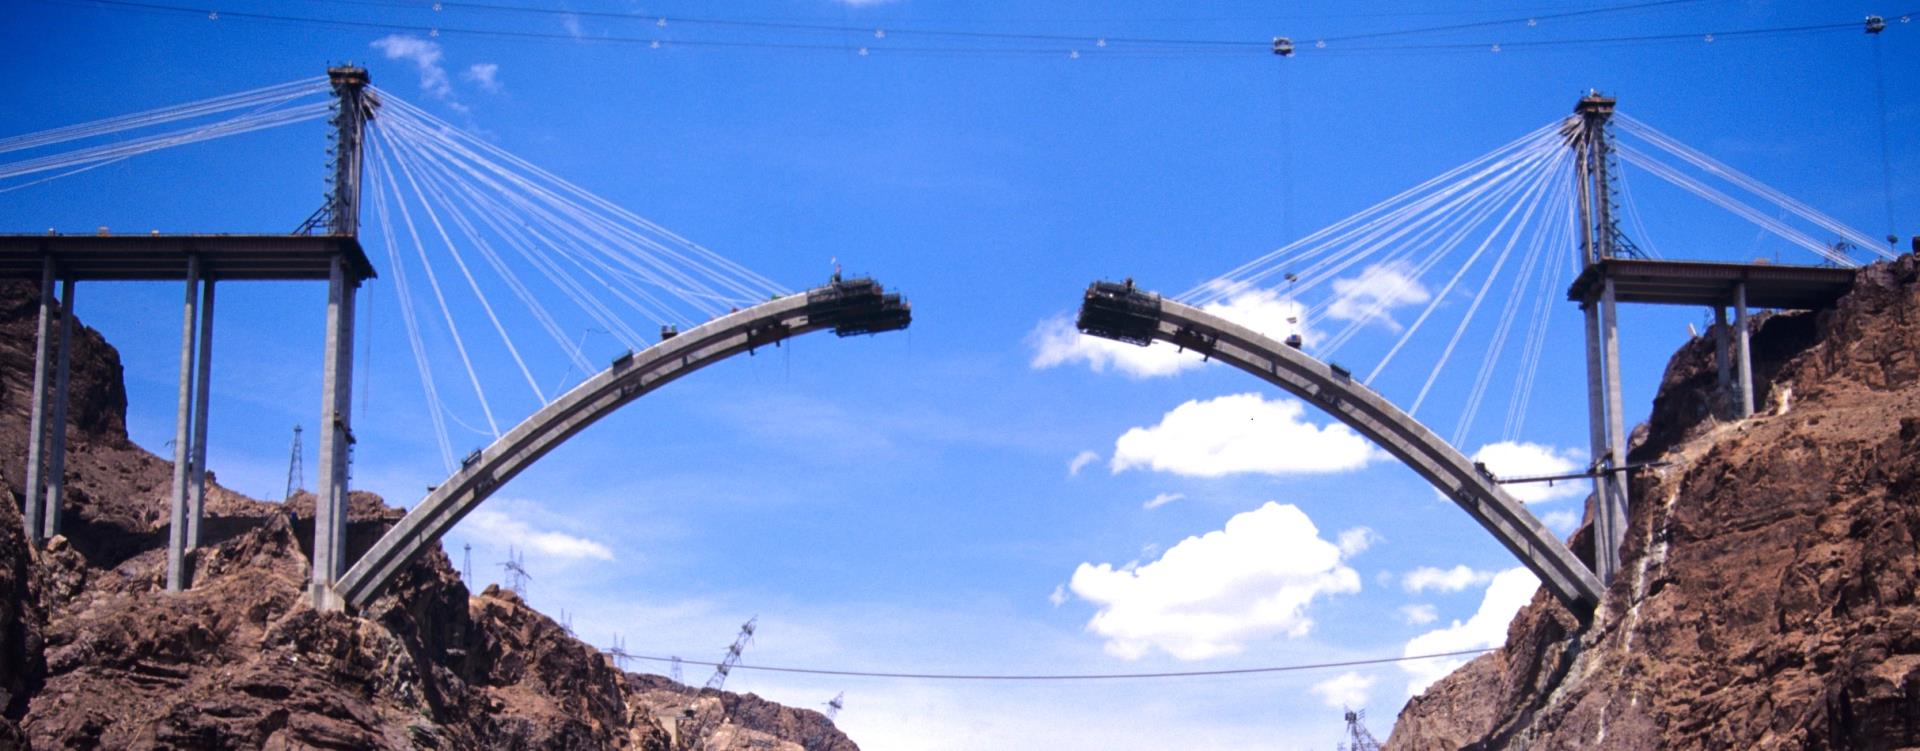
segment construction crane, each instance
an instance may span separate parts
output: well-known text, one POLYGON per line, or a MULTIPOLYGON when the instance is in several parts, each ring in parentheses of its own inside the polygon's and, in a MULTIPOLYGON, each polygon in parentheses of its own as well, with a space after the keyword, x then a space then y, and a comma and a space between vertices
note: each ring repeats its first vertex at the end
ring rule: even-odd
POLYGON ((751 640, 756 629, 757 615, 741 626, 741 630, 716 669, 715 673, 706 684, 707 689, 721 690, 731 670, 738 662, 745 647, 751 640))

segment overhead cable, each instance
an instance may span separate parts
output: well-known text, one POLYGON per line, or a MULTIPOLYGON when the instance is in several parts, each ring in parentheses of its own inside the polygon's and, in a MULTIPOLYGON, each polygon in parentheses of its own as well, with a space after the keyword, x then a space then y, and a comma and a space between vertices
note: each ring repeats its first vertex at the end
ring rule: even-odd
MULTIPOLYGON (((1479 655, 1496 650, 1488 648, 1371 659, 1231 669, 1154 672, 1079 674, 997 674, 919 673, 845 670, 741 664, 732 665, 733 669, 802 674, 901 679, 973 681, 1079 681, 1151 679, 1265 674, 1388 664, 1433 659, 1479 655)), ((718 667, 720 663, 683 660, 678 658, 627 654, 627 658, 658 662, 679 662, 690 665, 718 667)))

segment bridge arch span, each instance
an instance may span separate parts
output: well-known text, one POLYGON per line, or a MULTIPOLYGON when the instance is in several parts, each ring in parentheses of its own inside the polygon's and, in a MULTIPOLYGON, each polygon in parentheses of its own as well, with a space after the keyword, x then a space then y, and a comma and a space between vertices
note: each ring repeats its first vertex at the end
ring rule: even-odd
POLYGON ((636 399, 680 377, 741 352, 775 344, 801 334, 830 328, 843 337, 905 328, 911 321, 910 305, 871 279, 836 280, 831 284, 736 311, 666 339, 642 351, 621 356, 607 368, 516 425, 490 445, 465 458, 460 469, 436 487, 341 576, 331 589, 338 599, 331 604, 363 609, 405 568, 406 564, 433 544, 502 485, 577 433, 636 399))
POLYGON ((1340 368, 1211 313, 1121 284, 1098 282, 1088 288, 1078 320, 1079 329, 1088 334, 1144 346, 1158 339, 1224 361, 1315 405, 1379 445, 1450 498, 1527 566, 1558 599, 1583 617, 1597 605, 1605 589, 1598 577, 1514 497, 1477 469, 1472 461, 1422 424, 1340 368))

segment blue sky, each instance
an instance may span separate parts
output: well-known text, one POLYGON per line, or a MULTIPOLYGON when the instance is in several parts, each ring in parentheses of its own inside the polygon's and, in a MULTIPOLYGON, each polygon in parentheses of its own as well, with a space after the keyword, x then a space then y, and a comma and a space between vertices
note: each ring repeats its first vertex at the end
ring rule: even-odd
MULTIPOLYGON (((1485 643, 1532 588, 1500 546, 1414 476, 1243 373, 1214 365, 1147 377, 1078 342, 1046 337, 1092 279, 1128 277, 1175 294, 1562 117, 1589 87, 1617 95, 1624 111, 1871 235, 1916 231, 1916 121, 1916 38, 1898 7, 1701 0, 1627 12, 1382 39, 1486 44, 1486 50, 1310 53, 1307 39, 1593 9, 1596 3, 1208 5, 786 1, 757 5, 574 3, 572 10, 636 14, 634 19, 308 1, 223 7, 224 17, 79 4, 22 3, 3 31, 0 135, 19 134, 319 75, 329 62, 362 62, 379 87, 795 290, 824 282, 835 260, 909 294, 917 317, 909 332, 840 341, 820 334, 697 373, 603 421, 511 483, 445 541, 457 564, 470 543, 479 582, 496 581, 509 544, 527 549, 532 601, 596 644, 702 660, 719 656, 741 621, 758 614, 762 629, 745 662, 907 672, 1126 672, 1225 668, 1362 659, 1485 643), (1058 55, 890 55, 887 45, 922 44, 902 28, 1073 35, 1086 42, 1020 42, 1058 55), (1743 39, 1525 49, 1513 42, 1705 32, 1856 21, 1872 12, 1890 17, 1878 41, 1856 30, 1743 39), (1266 40, 1282 34, 1302 43, 1300 55, 1103 56, 1103 36, 1266 40), (535 40, 244 19, 248 10, 389 24, 524 30, 559 37, 535 40), (678 15, 888 29, 895 34, 705 29, 649 21, 678 15), (694 47, 699 39, 841 45, 840 51, 694 47), (1884 76, 1892 216, 1884 184, 1876 71, 1884 76), (593 41, 602 35, 665 39, 663 48, 593 41)), ((809 707, 847 692, 841 726, 868 748, 1326 748, 1337 738, 1341 700, 1368 708, 1381 736, 1422 672, 1391 666, 1246 677, 1039 685, 807 678, 739 670, 727 687, 809 707)), ((310 123, 145 156, 0 197, 0 232, 286 231, 306 217, 323 193, 325 125, 310 123)), ((258 497, 280 496, 290 426, 316 422, 323 285, 229 284, 220 288, 209 464, 225 484, 258 497)), ((355 485, 409 506, 445 475, 395 304, 391 273, 365 288, 355 485)), ((173 284, 84 284, 78 310, 123 351, 134 440, 162 454, 171 436, 180 290, 173 284)), ((1630 172, 1645 239, 1669 257, 1816 259, 1703 202, 1630 172)), ((1521 439, 1584 464, 1583 368, 1573 305, 1561 302, 1521 439)), ((1666 358, 1704 311, 1630 308, 1623 315, 1628 419, 1643 418, 1666 358)), ((1419 337, 1376 386, 1406 404, 1445 337, 1419 337)), ((1449 434, 1466 389, 1444 380, 1422 412, 1449 434)), ((1365 368, 1396 338, 1386 323, 1365 330, 1346 361, 1365 368)), ((1579 500, 1560 496, 1532 507, 1562 530, 1579 500)), ((578 378, 558 359, 535 365, 540 379, 578 378)), ((597 362, 619 348, 589 336, 583 346, 597 362)), ((454 429, 458 454, 488 440, 454 429)), ((1502 437, 1476 427, 1469 452, 1502 437)))

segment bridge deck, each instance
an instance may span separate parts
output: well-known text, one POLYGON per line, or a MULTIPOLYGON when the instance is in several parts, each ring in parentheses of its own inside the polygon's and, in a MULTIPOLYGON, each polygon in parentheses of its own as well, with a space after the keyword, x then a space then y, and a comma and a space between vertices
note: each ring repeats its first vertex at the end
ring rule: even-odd
POLYGON ((39 279, 43 259, 51 255, 62 277, 82 281, 105 280, 185 280, 189 254, 200 257, 203 278, 221 280, 328 280, 330 259, 343 253, 360 281, 377 275, 356 238, 343 236, 261 235, 0 235, 0 278, 39 279))
POLYGON ((1568 299, 1582 303, 1598 298, 1601 280, 1613 278, 1618 302, 1687 305, 1713 307, 1731 305, 1736 284, 1745 283, 1748 304, 1752 307, 1790 309, 1828 309, 1851 288, 1857 270, 1841 267, 1650 260, 1611 258, 1587 268, 1568 289, 1568 299))

